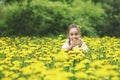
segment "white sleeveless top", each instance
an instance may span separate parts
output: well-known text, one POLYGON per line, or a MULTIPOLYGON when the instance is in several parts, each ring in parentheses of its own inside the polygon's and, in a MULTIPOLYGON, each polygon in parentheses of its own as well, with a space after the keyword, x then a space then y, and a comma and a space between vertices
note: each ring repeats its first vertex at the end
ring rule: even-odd
MULTIPOLYGON (((88 48, 86 44, 84 43, 83 39, 81 39, 82 43, 81 47, 86 53, 88 49, 88 48)), ((65 49, 69 47, 69 40, 68 38, 64 44, 63 43, 62 49, 65 49)), ((79 48, 78 44, 77 46, 76 46, 72 48, 73 50, 77 48, 79 48)))

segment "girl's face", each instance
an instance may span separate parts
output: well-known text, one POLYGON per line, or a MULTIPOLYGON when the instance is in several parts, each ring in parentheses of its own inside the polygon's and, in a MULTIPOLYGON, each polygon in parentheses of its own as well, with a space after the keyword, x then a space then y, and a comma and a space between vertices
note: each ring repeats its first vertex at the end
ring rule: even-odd
POLYGON ((78 40, 80 37, 80 33, 77 28, 71 28, 69 31, 68 35, 69 39, 73 41, 74 40, 78 40))

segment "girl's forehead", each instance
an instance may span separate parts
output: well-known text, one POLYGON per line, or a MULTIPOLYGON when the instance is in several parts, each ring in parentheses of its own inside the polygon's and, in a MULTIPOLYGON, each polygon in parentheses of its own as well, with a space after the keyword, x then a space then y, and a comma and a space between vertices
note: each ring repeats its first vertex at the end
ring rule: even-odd
POLYGON ((74 32, 79 32, 77 28, 71 28, 69 31, 69 33, 74 32))

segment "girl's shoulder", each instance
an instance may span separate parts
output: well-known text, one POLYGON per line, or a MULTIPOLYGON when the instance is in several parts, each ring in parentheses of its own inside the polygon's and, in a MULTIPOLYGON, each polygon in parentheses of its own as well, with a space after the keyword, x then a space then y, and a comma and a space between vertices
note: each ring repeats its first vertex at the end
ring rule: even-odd
POLYGON ((83 42, 85 41, 81 38, 79 39, 83 42))
POLYGON ((66 39, 66 42, 70 41, 68 40, 70 39, 66 39))

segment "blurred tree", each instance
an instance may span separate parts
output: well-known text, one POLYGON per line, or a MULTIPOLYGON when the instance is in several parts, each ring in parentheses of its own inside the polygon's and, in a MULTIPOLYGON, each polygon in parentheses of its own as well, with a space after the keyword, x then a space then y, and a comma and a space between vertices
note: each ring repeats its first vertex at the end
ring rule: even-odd
POLYGON ((5 3, 9 3, 16 2, 20 3, 25 0, 5 0, 5 3))
POLYGON ((74 2, 74 0, 48 0, 50 1, 54 1, 52 2, 57 1, 59 1, 65 3, 72 4, 70 3, 74 2))
POLYGON ((120 37, 120 0, 92 0, 96 3, 101 3, 102 6, 106 13, 106 16, 104 16, 105 21, 106 20, 104 24, 99 25, 100 27, 96 29, 101 30, 99 34, 102 36, 108 35, 111 36, 115 36, 120 37))
POLYGON ((12 2, 11 4, 5 5, 4 12, 5 16, 6 24, 8 28, 8 32, 11 34, 21 34, 30 35, 39 34, 43 35, 45 34, 47 35, 51 33, 54 34, 65 33, 68 26, 73 23, 80 25, 83 35, 90 36, 97 36, 95 28, 97 25, 103 21, 103 19, 102 15, 104 15, 104 11, 101 7, 100 5, 96 5, 89 0, 68 0, 47 0, 26 0, 21 3, 23 4, 16 2, 12 2), (68 3, 69 1, 70 3, 70 4, 68 3), (21 5, 21 6, 18 5, 22 4, 21 5))

